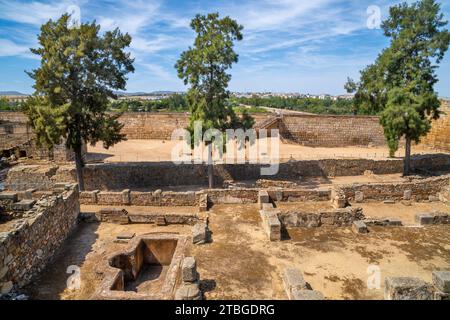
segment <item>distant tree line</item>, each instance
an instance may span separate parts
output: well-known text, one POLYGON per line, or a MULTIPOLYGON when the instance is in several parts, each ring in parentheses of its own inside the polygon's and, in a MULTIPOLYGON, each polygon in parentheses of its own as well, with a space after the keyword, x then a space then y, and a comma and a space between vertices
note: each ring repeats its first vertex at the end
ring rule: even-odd
POLYGON ((181 94, 175 94, 165 98, 157 100, 135 100, 131 99, 125 100, 119 100, 111 102, 110 107, 110 111, 131 112, 158 112, 162 111, 179 112, 188 111, 188 103, 185 95, 181 94))
POLYGON ((21 111, 22 109, 22 103, 20 102, 15 101, 11 101, 4 97, 0 97, 0 111, 21 111))
MULTIPOLYGON (((339 99, 335 100, 328 97, 324 99, 300 97, 281 97, 277 96, 265 97, 260 97, 255 95, 251 97, 245 97, 235 98, 238 103, 255 107, 259 106, 299 111, 320 114, 356 114, 356 110, 354 108, 353 100, 339 99)), ((360 114, 371 114, 369 113, 365 113, 357 112, 360 114)))

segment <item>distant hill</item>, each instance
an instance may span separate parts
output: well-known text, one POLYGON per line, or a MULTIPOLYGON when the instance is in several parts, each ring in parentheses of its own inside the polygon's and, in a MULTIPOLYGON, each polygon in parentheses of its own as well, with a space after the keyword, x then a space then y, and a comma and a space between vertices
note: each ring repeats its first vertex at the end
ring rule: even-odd
POLYGON ((20 92, 16 91, 0 91, 0 96, 27 96, 27 94, 24 94, 20 92))

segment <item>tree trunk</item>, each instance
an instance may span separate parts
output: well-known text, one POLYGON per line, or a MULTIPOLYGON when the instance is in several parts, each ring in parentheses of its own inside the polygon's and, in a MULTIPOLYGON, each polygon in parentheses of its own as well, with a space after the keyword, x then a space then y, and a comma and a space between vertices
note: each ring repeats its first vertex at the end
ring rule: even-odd
POLYGON ((212 158, 212 143, 209 143, 208 146, 208 177, 209 187, 211 190, 214 186, 214 178, 213 174, 214 174, 212 158))
POLYGON ((76 147, 74 151, 75 155, 76 172, 77 176, 77 180, 79 188, 80 191, 84 191, 84 187, 83 168, 83 161, 82 156, 81 147, 76 147))
POLYGON ((403 175, 405 176, 409 175, 410 171, 410 164, 411 146, 411 139, 408 137, 406 137, 405 150, 404 166, 403 175))

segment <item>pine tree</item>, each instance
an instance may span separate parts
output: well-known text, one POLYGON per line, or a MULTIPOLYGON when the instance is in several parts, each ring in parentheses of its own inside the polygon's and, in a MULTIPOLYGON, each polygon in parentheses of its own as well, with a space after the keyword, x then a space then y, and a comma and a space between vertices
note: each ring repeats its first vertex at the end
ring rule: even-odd
POLYGON ((35 81, 34 87, 35 93, 25 106, 24 110, 37 136, 37 143, 50 148, 64 140, 67 147, 74 151, 78 183, 80 190, 84 190, 82 148, 84 144, 89 143, 94 144, 102 140, 105 149, 126 138, 120 131, 122 126, 117 119, 119 114, 113 115, 107 114, 108 99, 116 97, 112 91, 125 89, 126 81, 126 74, 134 71, 133 62, 129 54, 123 50, 130 45, 131 37, 127 34, 123 34, 117 29, 100 35, 100 26, 94 23, 82 23, 78 27, 70 25, 70 16, 65 14, 56 21, 51 20, 41 26, 40 33, 38 37, 40 48, 30 50, 41 58, 40 67, 27 74, 35 81))

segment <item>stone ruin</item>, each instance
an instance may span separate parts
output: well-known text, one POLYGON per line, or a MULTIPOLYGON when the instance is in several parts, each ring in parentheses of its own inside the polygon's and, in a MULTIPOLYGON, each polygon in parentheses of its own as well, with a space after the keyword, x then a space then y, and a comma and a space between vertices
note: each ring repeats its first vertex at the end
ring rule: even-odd
MULTIPOLYGON (((122 251, 114 254, 107 259, 104 266, 100 272, 103 274, 103 280, 100 288, 93 298, 96 299, 120 299, 157 300, 174 299, 177 282, 181 273, 183 278, 185 277, 181 270, 181 266, 187 241, 186 237, 173 234, 163 234, 150 234, 141 236, 136 238, 129 244, 128 249, 122 251)), ((185 269, 183 266, 183 273, 185 269)))

